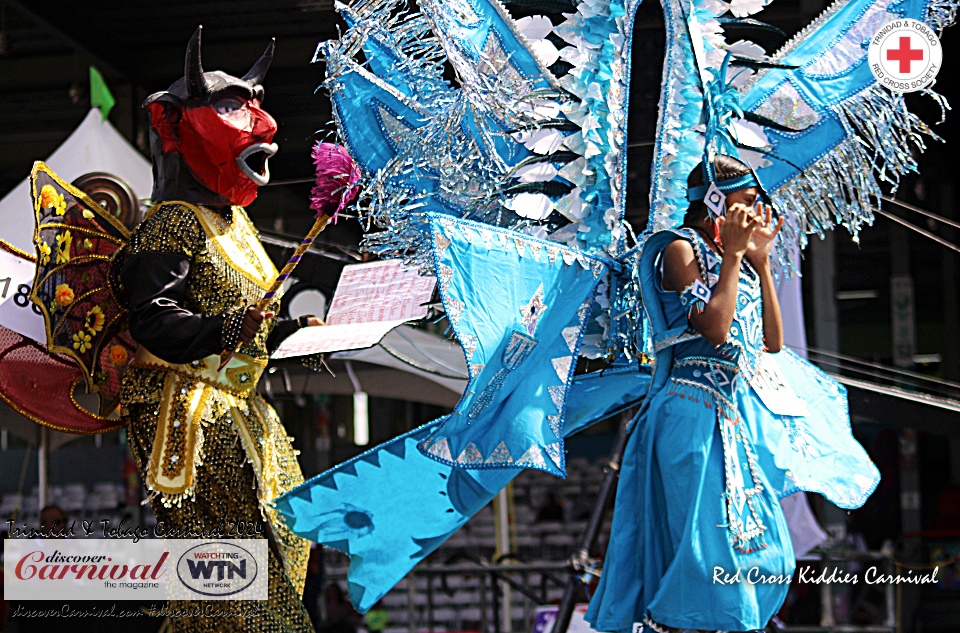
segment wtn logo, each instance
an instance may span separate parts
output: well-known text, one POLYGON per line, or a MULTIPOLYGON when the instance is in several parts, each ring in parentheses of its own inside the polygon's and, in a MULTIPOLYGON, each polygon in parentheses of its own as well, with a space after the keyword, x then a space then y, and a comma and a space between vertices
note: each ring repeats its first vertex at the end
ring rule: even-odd
POLYGON ((251 587, 258 575, 259 565, 266 562, 266 556, 264 551, 260 560, 247 549, 235 543, 214 541, 201 544, 188 549, 179 559, 177 565, 177 574, 182 584, 195 594, 213 597, 234 596, 251 587))
POLYGON ((247 560, 243 558, 238 565, 232 562, 223 560, 213 561, 206 560, 196 561, 187 559, 187 564, 191 577, 195 580, 202 578, 206 580, 210 580, 216 570, 215 580, 234 579, 238 577, 242 579, 247 579, 247 560))

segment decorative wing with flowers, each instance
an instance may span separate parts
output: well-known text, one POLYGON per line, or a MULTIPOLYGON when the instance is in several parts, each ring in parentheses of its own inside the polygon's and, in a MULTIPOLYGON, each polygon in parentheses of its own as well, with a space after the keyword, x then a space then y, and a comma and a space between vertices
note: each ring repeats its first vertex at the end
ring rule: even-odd
POLYGON ((40 308, 45 321, 47 350, 73 358, 83 373, 88 392, 98 392, 101 397, 101 416, 112 410, 117 401, 122 373, 134 355, 136 345, 125 329, 125 310, 119 300, 119 286, 113 273, 115 261, 132 233, 125 226, 85 193, 61 179, 42 162, 37 161, 31 173, 31 191, 36 217, 35 243, 37 251, 37 264, 31 299, 40 308))

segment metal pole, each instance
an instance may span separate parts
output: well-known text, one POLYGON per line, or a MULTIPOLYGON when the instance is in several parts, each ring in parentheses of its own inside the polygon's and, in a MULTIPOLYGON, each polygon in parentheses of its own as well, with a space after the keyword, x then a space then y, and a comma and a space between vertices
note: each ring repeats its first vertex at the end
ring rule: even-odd
MULTIPOLYGON (((836 231, 826 231, 823 239, 811 239, 809 247, 812 273, 812 286, 815 344, 817 348, 835 353, 840 353, 839 313, 836 298, 836 231)), ((821 626, 833 626, 837 618, 842 622, 847 621, 846 608, 850 592, 845 584, 836 587, 826 584, 821 587, 821 626)), ((823 499, 821 507, 824 527, 830 536, 829 547, 843 547, 846 537, 846 512, 823 499)), ((846 563, 837 566, 842 571, 846 571, 846 563)))
POLYGON ((40 425, 40 438, 38 454, 38 510, 42 510, 47 505, 48 495, 48 477, 49 455, 49 430, 45 425, 40 425))
POLYGON ((497 586, 497 579, 495 573, 491 572, 489 575, 490 579, 493 613, 493 619, 494 633, 502 633, 501 628, 502 621, 500 615, 500 599, 497 586))
POLYGON ((427 607, 428 629, 429 633, 433 633, 434 629, 433 593, 432 593, 433 575, 426 577, 427 587, 427 607))
MULTIPOLYGON (((913 356, 916 351, 915 310, 910 258, 909 233, 902 225, 891 225, 889 238, 891 269, 891 315, 894 363, 898 367, 913 367, 913 356)), ((921 512, 921 495, 918 458, 918 439, 916 429, 910 426, 910 420, 904 420, 899 432, 899 474, 901 525, 900 560, 914 562, 923 560, 921 539, 914 535, 922 529, 921 512)), ((913 627, 909 625, 920 602, 919 588, 909 587, 898 588, 900 597, 899 603, 901 620, 897 625, 909 632, 913 627)))
MULTIPOLYGON (((509 512, 508 495, 509 486, 502 488, 494 500, 494 512, 496 524, 496 557, 497 561, 510 552, 509 512)), ((512 633, 512 598, 510 585, 502 580, 497 583, 503 600, 504 607, 500 614, 500 629, 505 633, 512 633)))
POLYGON ((408 610, 407 614, 408 620, 408 633, 416 633, 415 613, 416 577, 412 572, 407 575, 408 584, 407 589, 408 610))
MULTIPOLYGON (((582 536, 576 552, 573 557, 573 561, 586 561, 602 526, 609 498, 614 491, 628 435, 626 431, 628 424, 633 416, 626 412, 621 415, 620 427, 610 461, 605 469, 604 476, 586 528, 582 536)), ((582 572, 578 573, 575 564, 566 583, 563 595, 552 631, 554 633, 567 633, 581 583, 582 572)))
MULTIPOLYGON (((821 611, 820 626, 828 629, 835 626, 833 607, 832 583, 822 583, 820 586, 821 611)), ((825 567, 829 559, 825 557, 822 561, 825 567)))
POLYGON ((481 633, 489 633, 487 616, 486 585, 486 574, 480 573, 478 575, 480 586, 480 592, 479 596, 480 600, 480 611, 481 615, 480 628, 481 633))
MULTIPOLYGON (((896 613, 896 599, 894 589, 894 583, 886 583, 885 590, 886 612, 884 624, 892 629, 897 628, 896 613)), ((888 572, 892 574, 896 573, 896 568, 893 560, 892 555, 888 555, 883 562, 888 572)))
POLYGON ((835 231, 827 231, 822 239, 811 238, 809 245, 812 273, 811 277, 814 320, 814 338, 816 347, 825 351, 839 352, 839 320, 835 292, 835 231))
MULTIPOLYGON (((958 258, 956 254, 945 249, 942 253, 943 261, 942 265, 944 322, 943 359, 941 365, 945 379, 956 381, 960 379, 960 328, 958 291, 957 266, 958 258)), ((957 219, 954 209, 954 188, 952 182, 944 182, 941 191, 941 212, 949 218, 957 219)), ((953 243, 959 232, 948 226, 942 229, 942 236, 953 243)), ((954 459, 953 484, 960 484, 960 461, 954 459)), ((960 444, 951 447, 956 455, 955 448, 960 448, 960 444)))

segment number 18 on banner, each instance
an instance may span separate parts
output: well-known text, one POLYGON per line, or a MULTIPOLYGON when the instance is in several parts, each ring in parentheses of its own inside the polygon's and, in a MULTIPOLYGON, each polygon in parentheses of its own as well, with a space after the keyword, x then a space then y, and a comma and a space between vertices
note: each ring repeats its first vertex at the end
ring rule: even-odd
POLYGON ((35 264, 0 247, 0 325, 16 332, 41 344, 45 343, 46 337, 44 321, 39 309, 29 298, 35 270, 35 264))

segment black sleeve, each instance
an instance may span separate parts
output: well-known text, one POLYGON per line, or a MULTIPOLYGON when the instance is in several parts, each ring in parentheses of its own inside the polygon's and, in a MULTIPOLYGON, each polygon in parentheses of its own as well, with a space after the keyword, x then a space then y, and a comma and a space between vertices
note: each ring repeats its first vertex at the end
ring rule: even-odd
POLYGON ((222 332, 225 315, 205 315, 192 313, 183 307, 191 259, 182 254, 148 251, 143 251, 132 255, 124 262, 121 271, 121 280, 128 296, 130 332, 133 338, 156 356, 168 362, 179 364, 201 359, 222 352, 222 332))
POLYGON ((268 354, 272 354, 280 345, 285 339, 302 327, 302 323, 300 319, 296 319, 282 318, 278 317, 275 324, 266 341, 266 346, 268 354))

